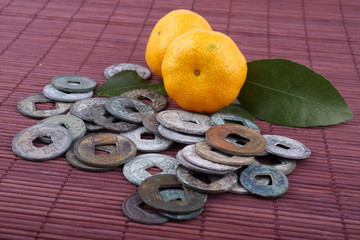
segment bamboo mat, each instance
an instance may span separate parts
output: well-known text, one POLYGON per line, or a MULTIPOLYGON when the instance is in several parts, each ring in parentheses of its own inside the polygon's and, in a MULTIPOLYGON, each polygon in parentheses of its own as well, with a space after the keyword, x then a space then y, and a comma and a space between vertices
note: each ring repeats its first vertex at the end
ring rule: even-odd
MULTIPOLYGON (((0 0, 0 122, 1 126, 0 161, 0 239, 360 239, 360 183, 358 175, 360 171, 359 155, 360 151, 359 105, 360 69, 360 2, 356 0, 298 0, 278 1, 192 0, 176 1, 154 0, 0 0), (64 74, 78 74, 92 78, 100 84, 104 82, 103 70, 112 64, 126 62, 146 65, 144 56, 147 40, 154 25, 165 13, 178 8, 191 9, 206 18, 214 30, 228 34, 236 43, 249 61, 262 58, 286 58, 306 65, 328 78, 344 97, 354 113, 353 120, 334 126, 301 129, 277 126, 256 120, 264 134, 277 134, 300 140, 312 150, 311 158, 298 162, 296 170, 288 176, 290 185, 288 193, 276 199, 270 199, 226 193, 210 195, 204 211, 199 217, 189 221, 172 221, 159 226, 142 225, 129 221, 121 211, 121 204, 127 196, 138 190, 124 178, 121 168, 105 173, 88 173, 71 168, 63 157, 40 163, 26 161, 12 154, 11 143, 15 133, 39 121, 19 115, 15 104, 22 98, 30 94, 40 93, 53 76, 64 74)), ((184 146, 179 144, 164 153, 173 156, 184 146)), ((170 98, 169 108, 179 108, 170 98)), ((157 81, 157 77, 153 75, 152 80, 157 81)))

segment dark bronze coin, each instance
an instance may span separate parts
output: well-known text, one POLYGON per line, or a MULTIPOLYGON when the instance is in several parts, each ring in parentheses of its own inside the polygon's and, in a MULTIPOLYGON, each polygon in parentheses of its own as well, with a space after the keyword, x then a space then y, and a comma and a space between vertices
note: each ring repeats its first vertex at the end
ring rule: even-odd
POLYGON ((74 151, 79 160, 85 164, 97 167, 115 167, 123 164, 131 160, 136 154, 136 146, 131 140, 124 136, 110 133, 100 133, 98 134, 92 134, 85 137, 76 142, 74 147, 74 151), (95 155, 95 147, 100 145, 115 145, 116 150, 109 155, 95 155))
POLYGON ((48 98, 42 94, 34 94, 26 97, 20 100, 17 105, 18 111, 22 114, 29 117, 38 118, 44 118, 57 115, 64 114, 69 109, 71 105, 70 103, 56 102, 53 100, 48 98), (36 108, 36 104, 38 103, 55 103, 55 105, 56 109, 42 110, 37 110, 36 108))
POLYGON ((107 111, 114 116, 125 121, 133 123, 141 124, 143 119, 146 115, 148 115, 156 113, 154 109, 149 105, 139 100, 130 98, 120 97, 112 97, 105 102, 105 106, 107 111))
MULTIPOLYGON (((73 147, 72 145, 66 153, 66 159, 72 167, 76 168, 83 171, 94 172, 103 172, 112 170, 116 167, 107 168, 101 167, 96 167, 85 164, 80 161, 79 160, 75 153, 73 149, 73 147)), ((111 153, 116 150, 115 146, 111 145, 107 145, 109 146, 95 146, 96 149, 110 152, 111 153)))
POLYGON ((237 180, 237 176, 236 172, 232 172, 222 176, 216 179, 212 179, 208 178, 208 176, 204 174, 203 178, 204 177, 209 179, 211 183, 207 183, 196 177, 197 172, 191 170, 179 165, 176 170, 176 176, 179 182, 183 183, 187 187, 196 191, 208 193, 216 193, 225 192, 229 190, 236 184, 237 180))
POLYGON ((157 92, 149 89, 136 89, 124 93, 120 95, 120 97, 124 97, 142 100, 143 99, 150 100, 151 102, 149 105, 154 108, 157 112, 161 111, 165 109, 167 105, 167 101, 166 98, 157 92))
POLYGON ((145 128, 149 131, 157 135, 161 135, 158 129, 158 128, 160 124, 156 119, 156 115, 158 114, 152 114, 144 117, 142 123, 145 128))
POLYGON ((61 155, 67 151, 70 146, 72 141, 71 136, 68 130, 61 126, 53 124, 49 124, 41 123, 42 124, 37 124, 24 129, 14 136, 12 143, 12 150, 16 155, 28 160, 35 161, 42 161, 52 159, 57 157, 61 155), (51 139, 52 143, 48 145, 42 147, 38 147, 34 146, 33 141, 34 140, 42 137, 46 137, 51 139))
POLYGON ((61 75, 53 78, 52 78, 51 82, 53 86, 57 89, 61 91, 73 93, 77 93, 88 92, 96 88, 96 82, 88 77, 75 75, 61 75))
POLYGON ((152 176, 144 180, 141 184, 139 188, 139 193, 144 202, 158 211, 162 211, 172 213, 188 213, 193 212, 203 207, 207 199, 207 194, 197 192, 192 190, 185 187, 177 180, 175 175, 163 174, 152 176), (182 188, 185 192, 187 199, 184 201, 166 201, 161 197, 160 193, 160 189, 173 189, 182 188))
POLYGON ((166 222, 170 220, 169 219, 155 212, 153 213, 148 212, 142 208, 141 207, 144 203, 144 201, 143 201, 138 193, 135 193, 126 198, 122 204, 122 209, 124 214, 131 220, 135 222, 146 224, 161 224, 166 222))
POLYGON ((266 140, 261 134, 256 131, 240 125, 230 124, 221 124, 223 125, 212 126, 206 133, 206 139, 209 144, 216 149, 223 152, 230 154, 242 156, 253 156, 260 153, 264 151, 266 147, 266 140))
POLYGON ((195 144, 195 152, 201 157, 210 161, 221 164, 235 166, 240 166, 247 165, 253 162, 255 159, 254 157, 250 157, 238 156, 221 152, 214 148, 209 145, 206 141, 202 141, 195 144))
POLYGON ((93 106, 90 110, 90 113, 92 117, 94 122, 98 125, 110 130, 122 132, 125 132, 133 130, 139 127, 139 125, 127 122, 124 121, 117 118, 116 118, 109 113, 107 111, 104 105, 95 105, 97 106, 93 106))
POLYGON ((276 197, 280 196, 285 193, 288 189, 288 180, 284 173, 277 169, 273 167, 264 165, 255 165, 244 169, 240 176, 240 181, 243 186, 250 192, 257 195, 265 197, 276 197), (271 184, 267 185, 261 185, 256 179, 260 176, 269 176, 271 179, 271 184))

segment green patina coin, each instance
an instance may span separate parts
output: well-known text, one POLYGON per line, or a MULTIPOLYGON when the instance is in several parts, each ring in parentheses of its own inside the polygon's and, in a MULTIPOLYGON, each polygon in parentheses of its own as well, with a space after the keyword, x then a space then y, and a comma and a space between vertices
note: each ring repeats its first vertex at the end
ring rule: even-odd
POLYGON ((91 91, 96 88, 96 82, 88 77, 75 75, 62 75, 52 78, 51 82, 53 86, 57 89, 61 91, 73 93, 78 93, 87 92, 91 91))
POLYGON ((285 193, 288 189, 288 180, 284 173, 274 167, 263 165, 253 165, 245 169, 244 169, 240 176, 240 182, 247 190, 253 194, 265 197, 276 197, 280 196, 285 193), (270 176, 272 185, 263 185, 258 182, 256 178, 260 176, 270 176))

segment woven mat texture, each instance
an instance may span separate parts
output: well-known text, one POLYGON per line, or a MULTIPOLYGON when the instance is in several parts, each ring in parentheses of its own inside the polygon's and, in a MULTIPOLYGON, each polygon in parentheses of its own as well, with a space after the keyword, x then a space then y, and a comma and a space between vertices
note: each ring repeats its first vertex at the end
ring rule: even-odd
MULTIPOLYGON (((360 2, 356 0, 289 0, 285 1, 261 0, 257 1, 249 0, 185 0, 181 1, 147 0, 0 0, 0 169, 0 239, 244 239, 360 239, 360 185, 359 176, 360 130, 359 126, 360 98, 360 2), (92 173, 80 171, 70 167, 63 156, 47 162, 30 162, 15 156, 11 149, 11 141, 17 132, 38 122, 19 114, 16 107, 19 100, 28 95, 42 92, 42 88, 56 75, 77 74, 93 78, 99 85, 105 81, 103 70, 112 64, 127 62, 145 65, 145 48, 150 33, 156 22, 168 12, 180 8, 191 9, 206 18, 214 30, 227 34, 234 40, 249 61, 264 58, 285 58, 304 64, 328 78, 344 97, 355 115, 352 120, 334 126, 307 128, 294 128, 277 126, 255 119, 264 134, 277 134, 300 140, 312 150, 311 158, 298 162, 296 170, 288 176, 290 187, 286 194, 276 199, 266 199, 253 196, 224 193, 209 196, 204 212, 195 219, 183 222, 173 221, 160 225, 143 225, 127 220, 121 209, 121 204, 126 197, 137 191, 137 187, 128 182, 122 174, 122 168, 103 173, 92 173)), ((163 153, 173 156, 184 146, 178 144, 163 153)), ((179 108, 173 100, 169 99, 169 109, 179 108)), ((160 81, 158 77, 152 75, 151 81, 160 81)))

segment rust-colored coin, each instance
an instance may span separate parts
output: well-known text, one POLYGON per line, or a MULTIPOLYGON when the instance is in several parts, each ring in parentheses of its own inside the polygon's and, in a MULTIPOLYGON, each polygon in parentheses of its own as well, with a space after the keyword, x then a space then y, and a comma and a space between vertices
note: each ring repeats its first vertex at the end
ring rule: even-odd
POLYGON ((149 103, 150 106, 154 108, 157 112, 161 111, 165 109, 167 105, 167 101, 166 98, 157 92, 150 89, 134 89, 136 90, 131 90, 120 95, 120 97, 134 98, 135 99, 141 100, 146 99, 151 101, 151 103, 149 103))
POLYGON ((110 133, 101 133, 99 134, 92 134, 85 137, 76 142, 74 147, 74 151, 76 155, 80 161, 91 166, 100 167, 113 167, 121 165, 127 162, 133 158, 136 154, 136 146, 131 140, 124 136, 110 133), (115 145, 116 150, 109 155, 95 155, 95 147, 100 145, 115 145))
POLYGON ((203 158, 216 163, 227 165, 236 166, 240 166, 247 165, 253 162, 256 159, 253 157, 237 156, 235 155, 224 153, 210 146, 206 141, 202 141, 195 144, 195 152, 200 156, 203 158))
POLYGON ((172 213, 188 213, 193 212, 203 207, 207 199, 207 194, 197 192, 185 187, 177 180, 175 175, 167 174, 158 174, 150 177, 144 180, 141 184, 139 188, 139 193, 144 202, 158 211, 162 211, 172 213), (161 197, 160 193, 160 189, 171 189, 173 188, 182 188, 185 192, 186 200, 182 201, 166 201, 161 197))
POLYGON ((208 193, 216 193, 225 192, 229 190, 236 184, 238 176, 237 176, 236 172, 232 172, 215 179, 211 179, 204 173, 204 177, 209 179, 210 183, 204 182, 196 176, 197 172, 191 170, 179 165, 176 170, 176 174, 178 181, 185 185, 187 187, 196 191, 208 193))
POLYGON ((266 140, 261 134, 256 131, 240 125, 232 124, 221 124, 223 125, 212 126, 206 133, 206 139, 209 144, 216 149, 223 152, 230 154, 241 156, 253 156, 260 153, 264 151, 266 147, 266 140))
POLYGON ((147 224, 161 224, 165 222, 169 221, 169 219, 155 212, 153 213, 147 212, 145 209, 141 208, 141 207, 144 202, 141 198, 138 193, 134 193, 125 199, 122 205, 122 209, 124 214, 131 220, 135 222, 147 224))

